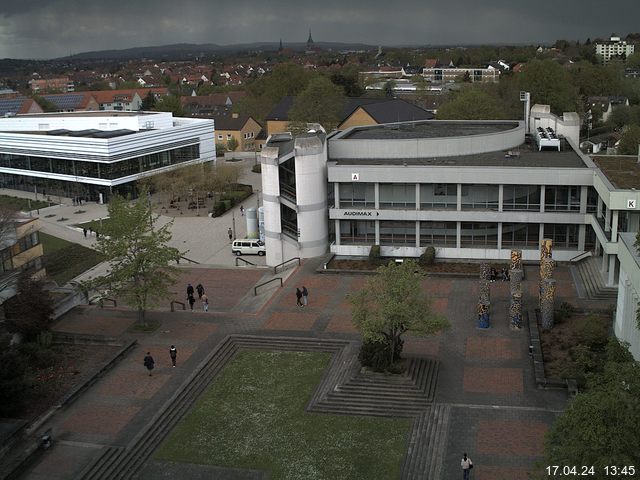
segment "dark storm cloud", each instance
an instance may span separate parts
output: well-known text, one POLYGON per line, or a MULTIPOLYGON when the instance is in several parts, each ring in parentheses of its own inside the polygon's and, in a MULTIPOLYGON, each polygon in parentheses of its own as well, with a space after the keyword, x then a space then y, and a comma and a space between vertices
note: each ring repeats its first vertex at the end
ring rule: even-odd
POLYGON ((615 9, 605 9, 602 0, 560 0, 554 3, 509 0, 452 0, 448 1, 406 0, 391 2, 387 0, 325 1, 279 0, 268 1, 246 0, 223 1, 215 0, 115 0, 97 2, 93 0, 3 0, 0 4, 0 57, 23 57, 45 58, 86 51, 184 42, 228 44, 267 41, 299 42, 306 40, 309 27, 315 40, 369 43, 373 45, 483 43, 544 43, 559 39, 580 39, 604 37, 613 32, 624 34, 638 30, 636 19, 640 17, 640 2, 636 0, 623 0, 616 3, 615 9))

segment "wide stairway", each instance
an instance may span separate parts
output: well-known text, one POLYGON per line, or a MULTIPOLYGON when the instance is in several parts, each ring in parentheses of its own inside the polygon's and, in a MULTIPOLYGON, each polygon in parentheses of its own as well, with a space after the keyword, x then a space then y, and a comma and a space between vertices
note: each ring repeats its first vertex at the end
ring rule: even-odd
POLYGON ((581 281, 585 292, 586 298, 596 300, 608 300, 615 303, 617 296, 617 287, 606 287, 602 272, 600 272, 599 265, 602 260, 598 257, 588 257, 572 267, 577 274, 577 278, 581 281))

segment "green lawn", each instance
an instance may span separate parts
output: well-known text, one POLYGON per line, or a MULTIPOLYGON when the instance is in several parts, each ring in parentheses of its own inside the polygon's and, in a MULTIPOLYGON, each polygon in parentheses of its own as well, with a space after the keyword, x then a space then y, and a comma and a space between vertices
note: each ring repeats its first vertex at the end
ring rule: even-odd
POLYGON ((31 200, 10 196, 0 195, 0 206, 4 207, 10 210, 17 211, 28 211, 48 207, 50 203, 38 200, 31 200))
POLYGON ((399 478, 411 422, 409 419, 399 419, 305 413, 304 408, 330 360, 330 354, 301 352, 277 352, 241 350, 200 397, 192 409, 171 433, 155 455, 157 459, 269 471, 273 480, 315 479, 384 480, 399 478))
POLYGON ((62 286, 70 280, 103 261, 103 257, 97 252, 93 250, 41 232, 39 234, 40 240, 43 246, 45 265, 48 276, 55 280, 58 285, 62 286))

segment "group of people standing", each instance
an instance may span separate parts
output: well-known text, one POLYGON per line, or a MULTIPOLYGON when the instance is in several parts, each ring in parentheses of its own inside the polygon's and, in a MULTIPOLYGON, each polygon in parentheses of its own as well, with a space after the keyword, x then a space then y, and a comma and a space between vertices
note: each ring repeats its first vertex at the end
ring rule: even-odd
POLYGON ((306 307, 308 304, 308 291, 306 287, 302 285, 302 289, 298 288, 296 288, 296 290, 297 306, 302 307, 306 307))
POLYGON ((194 288, 191 283, 188 283, 186 291, 187 293, 187 300, 189 304, 191 312, 195 311, 194 310, 194 305, 196 301, 195 296, 196 292, 198 296, 198 300, 202 302, 202 307, 204 312, 207 312, 209 308, 209 304, 207 294, 206 296, 204 287, 200 283, 194 288))

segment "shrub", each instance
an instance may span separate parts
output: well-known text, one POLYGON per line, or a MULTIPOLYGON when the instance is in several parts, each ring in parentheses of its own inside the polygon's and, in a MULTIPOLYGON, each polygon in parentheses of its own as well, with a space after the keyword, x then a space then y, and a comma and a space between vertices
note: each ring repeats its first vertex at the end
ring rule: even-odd
POLYGON ((373 245, 370 250, 369 255, 369 263, 372 265, 379 265, 381 262, 380 246, 378 245, 373 245))
POLYGON ((609 323, 594 315, 590 315, 577 325, 577 337, 580 342, 593 350, 602 350, 608 342, 609 334, 608 336, 609 323))
POLYGON ((419 265, 423 266, 423 267, 431 265, 434 263, 436 254, 435 248, 432 246, 428 246, 425 250, 420 256, 418 261, 419 265))
POLYGON ((370 368, 378 372, 390 371, 395 372, 396 370, 403 371, 402 367, 396 367, 395 363, 399 360, 403 347, 404 342, 400 339, 400 343, 396 346, 393 362, 390 361, 390 344, 386 342, 363 342, 359 354, 359 360, 363 366, 370 368))
POLYGON ((560 323, 572 317, 576 309, 568 302, 564 301, 560 305, 555 311, 554 317, 555 323, 560 323))

